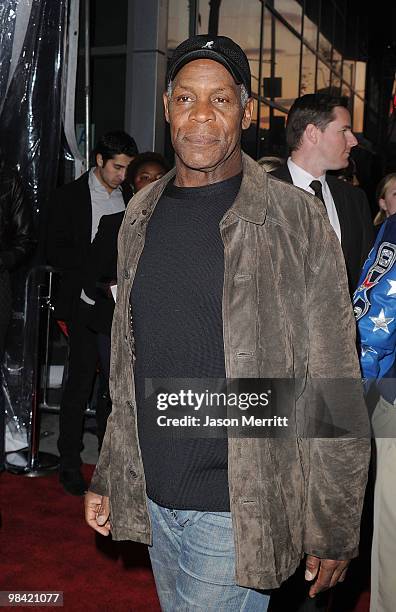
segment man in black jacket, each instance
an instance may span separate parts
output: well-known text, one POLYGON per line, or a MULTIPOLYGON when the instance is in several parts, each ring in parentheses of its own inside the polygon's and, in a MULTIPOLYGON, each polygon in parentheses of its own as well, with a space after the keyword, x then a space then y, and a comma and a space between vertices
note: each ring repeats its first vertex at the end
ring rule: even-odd
POLYGON ((286 133, 287 140, 291 153, 287 163, 273 171, 273 175, 318 196, 322 201, 329 220, 340 241, 344 255, 351 295, 355 291, 362 266, 373 243, 373 227, 367 198, 362 190, 326 173, 330 170, 338 170, 348 166, 350 151, 357 144, 357 140, 351 130, 351 118, 344 98, 331 96, 324 94, 307 94, 295 100, 288 114, 286 133))
POLYGON ((95 149, 95 167, 74 182, 63 186, 55 192, 49 222, 48 245, 48 262, 60 270, 61 278, 55 309, 55 318, 66 322, 69 336, 69 360, 68 377, 61 401, 58 446, 60 454, 60 480, 67 492, 76 495, 83 495, 87 487, 80 470, 84 413, 92 388, 98 358, 95 334, 86 324, 91 300, 83 291, 83 268, 102 216, 123 211, 132 194, 132 190, 124 182, 128 166, 138 151, 134 139, 123 131, 106 133, 99 141, 95 149))
POLYGON ((33 244, 32 235, 33 231, 31 210, 26 201, 21 179, 17 171, 7 166, 0 158, 0 472, 4 465, 4 401, 1 383, 1 366, 5 345, 5 339, 11 315, 12 301, 9 273, 26 258, 31 251, 33 244))
POLYGON ((99 357, 100 379, 100 390, 96 408, 97 434, 100 451, 106 428, 107 419, 111 411, 111 406, 109 390, 110 356, 110 344, 111 328, 115 303, 115 294, 111 291, 116 291, 117 275, 117 243, 118 233, 124 216, 123 212, 102 216, 96 236, 91 246, 83 271, 83 290, 92 303, 89 313, 89 328, 95 332, 99 357))

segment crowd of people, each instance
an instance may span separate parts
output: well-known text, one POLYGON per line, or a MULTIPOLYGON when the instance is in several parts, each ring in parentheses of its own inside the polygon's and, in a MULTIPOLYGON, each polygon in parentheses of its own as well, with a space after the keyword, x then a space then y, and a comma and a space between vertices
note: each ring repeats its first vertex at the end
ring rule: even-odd
POLYGON ((48 262, 61 273, 61 282, 56 299, 54 316, 61 323, 69 341, 68 375, 60 406, 59 428, 60 480, 66 491, 75 495, 82 495, 88 489, 80 470, 83 429, 86 406, 91 395, 94 381, 98 370, 99 380, 96 414, 99 450, 102 443, 111 406, 108 388, 110 365, 110 336, 117 272, 117 236, 128 202, 141 188, 164 175, 169 166, 161 155, 148 152, 139 155, 135 140, 122 130, 105 134, 97 143, 94 153, 95 165, 78 179, 57 189, 54 195, 49 218, 47 252, 48 262))
MULTIPOLYGON (((175 169, 158 152, 139 153, 134 139, 122 130, 104 134, 95 146, 93 167, 76 180, 57 189, 52 198, 48 226, 47 261, 60 272, 54 315, 69 341, 67 377, 61 401, 59 423, 60 482, 68 494, 85 496, 86 520, 100 534, 147 543, 162 610, 267 611, 272 590, 282 586, 302 562, 309 587, 299 610, 311 610, 314 597, 345 579, 350 560, 358 555, 360 521, 372 448, 377 451, 371 578, 371 612, 392 612, 396 607, 396 583, 393 570, 396 546, 396 172, 383 177, 377 188, 378 214, 373 224, 367 196, 358 186, 351 151, 357 144, 345 99, 320 93, 299 96, 289 110, 286 130, 289 158, 269 156, 255 162, 241 151, 241 133, 251 124, 253 109, 249 63, 241 47, 226 37, 195 36, 182 43, 174 52, 168 70, 164 106, 175 154, 175 169), (232 434, 224 417, 208 435, 202 434, 204 410, 179 401, 180 412, 164 431, 158 425, 158 396, 181 394, 184 384, 197 396, 197 380, 219 395, 218 381, 232 380, 293 379, 292 403, 287 436, 232 434), (96 376, 100 377, 96 407, 99 459, 91 484, 86 483, 80 470, 84 416, 96 376), (335 416, 344 407, 348 414, 349 430, 334 435, 335 416), (188 435, 180 434, 178 419, 189 418, 188 435), (376 440, 371 446, 369 416, 376 440), (374 406, 363 400, 375 396, 374 406)), ((16 174, 0 163, 0 358, 10 314, 9 272, 33 249, 31 221, 16 174)), ((247 389, 252 396, 257 392, 253 382, 247 389)), ((317 610, 330 605, 324 598, 317 610)), ((0 466, 5 453, 0 444, 0 466)))

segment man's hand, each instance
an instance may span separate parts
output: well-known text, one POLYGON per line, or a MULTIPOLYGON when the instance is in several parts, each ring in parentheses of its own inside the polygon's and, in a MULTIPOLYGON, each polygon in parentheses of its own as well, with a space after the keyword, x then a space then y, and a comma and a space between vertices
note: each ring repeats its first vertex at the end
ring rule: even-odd
POLYGON ((309 591, 309 595, 312 599, 320 592, 334 586, 338 582, 343 582, 345 578, 346 572, 350 562, 349 560, 341 560, 321 559, 311 555, 307 555, 306 562, 305 580, 310 581, 315 580, 309 591))
POLYGON ((84 504, 85 508, 85 519, 88 525, 101 534, 105 536, 109 535, 111 528, 109 519, 110 517, 110 512, 109 497, 99 495, 90 491, 88 491, 85 496, 84 504))

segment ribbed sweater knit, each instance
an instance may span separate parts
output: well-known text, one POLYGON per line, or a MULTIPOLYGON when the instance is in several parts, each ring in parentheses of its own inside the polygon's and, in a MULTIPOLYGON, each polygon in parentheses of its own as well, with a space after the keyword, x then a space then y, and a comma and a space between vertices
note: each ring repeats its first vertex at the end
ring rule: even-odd
POLYGON ((135 381, 138 416, 138 433, 145 473, 148 498, 165 507, 206 511, 229 511, 228 475, 227 471, 228 455, 226 438, 180 438, 172 427, 159 428, 156 420, 159 415, 155 394, 146 394, 146 379, 225 379, 222 309, 224 266, 224 249, 218 224, 236 198, 242 178, 240 174, 227 180, 203 187, 185 188, 168 185, 161 197, 148 223, 144 248, 139 261, 131 294, 131 303, 136 355, 135 370, 135 381))

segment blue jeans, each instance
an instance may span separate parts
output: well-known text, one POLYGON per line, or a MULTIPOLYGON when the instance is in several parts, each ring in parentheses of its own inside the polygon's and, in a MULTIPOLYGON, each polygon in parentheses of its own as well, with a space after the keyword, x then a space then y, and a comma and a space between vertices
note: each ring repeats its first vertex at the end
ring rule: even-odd
POLYGON ((270 596, 264 593, 235 585, 235 555, 231 514, 227 512, 210 512, 175 510, 162 507, 148 499, 153 532, 153 545, 148 547, 157 590, 163 612, 193 612, 197 611, 240 612, 267 612, 270 596))

